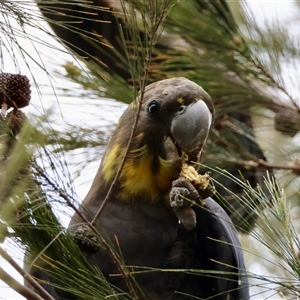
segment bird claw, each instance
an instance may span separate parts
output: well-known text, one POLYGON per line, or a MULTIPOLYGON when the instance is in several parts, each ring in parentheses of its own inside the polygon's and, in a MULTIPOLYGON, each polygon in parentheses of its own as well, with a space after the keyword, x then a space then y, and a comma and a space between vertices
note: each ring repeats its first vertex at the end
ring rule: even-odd
POLYGON ((187 202, 188 196, 189 193, 187 189, 182 187, 173 187, 170 193, 170 203, 171 207, 175 209, 183 206, 187 202))
POLYGON ((191 182, 187 180, 184 178, 180 178, 172 182, 172 188, 170 194, 170 201, 171 207, 175 208, 178 207, 182 207, 183 205, 187 205, 191 206, 196 203, 194 202, 200 201, 200 197, 198 192, 195 188, 191 183, 191 182))
POLYGON ((190 182, 183 178, 180 178, 172 182, 172 188, 170 192, 170 204, 177 216, 179 221, 184 227, 188 231, 192 229, 196 226, 196 215, 194 211, 191 206, 201 199, 197 191, 194 187, 190 182))

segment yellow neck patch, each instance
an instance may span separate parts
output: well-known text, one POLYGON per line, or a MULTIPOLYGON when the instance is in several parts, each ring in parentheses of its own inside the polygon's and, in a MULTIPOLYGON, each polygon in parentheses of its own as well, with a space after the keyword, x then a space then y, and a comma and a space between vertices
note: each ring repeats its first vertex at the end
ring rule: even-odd
MULTIPOLYGON (((171 183, 178 175, 172 161, 165 160, 159 157, 158 160, 158 166, 155 173, 153 169, 154 159, 153 155, 148 149, 147 145, 145 145, 138 149, 131 151, 128 156, 125 163, 120 176, 119 181, 122 190, 118 196, 124 201, 134 201, 134 198, 145 199, 145 201, 158 202, 165 201, 164 196, 168 193, 171 188, 171 183)), ((123 158, 125 153, 125 149, 121 149, 119 145, 115 145, 104 159, 102 171, 104 176, 105 181, 110 181, 114 178, 123 158)))

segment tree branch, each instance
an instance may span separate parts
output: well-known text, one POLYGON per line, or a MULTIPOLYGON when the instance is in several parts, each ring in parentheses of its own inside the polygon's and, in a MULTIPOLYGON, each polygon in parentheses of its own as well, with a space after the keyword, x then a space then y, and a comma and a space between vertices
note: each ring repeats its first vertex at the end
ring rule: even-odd
MULTIPOLYGON (((27 272, 17 264, 17 263, 4 249, 0 248, 0 254, 14 269, 18 271, 18 273, 22 275, 25 280, 37 291, 37 293, 43 297, 42 299, 49 300, 55 300, 45 289, 32 278, 28 272, 27 272)), ((27 292, 25 293, 29 292, 22 289, 28 289, 28 288, 21 284, 17 285, 16 284, 15 282, 11 281, 12 280, 8 274, 3 270, 2 269, 2 273, 0 270, 0 278, 19 293, 25 297, 27 297, 20 293, 23 292, 27 292), (9 285, 4 279, 6 277, 9 283, 10 281, 9 285), (20 291, 20 286, 23 287, 20 291), (4 278, 2 278, 3 275, 4 278), (9 277, 6 276, 8 275, 9 277)), ((29 298, 32 299, 41 299, 39 298, 29 298)), ((30 289, 28 290, 32 292, 30 289)))
POLYGON ((252 160, 247 160, 237 159, 235 160, 229 160, 227 161, 237 163, 246 167, 257 168, 261 167, 267 170, 288 170, 293 172, 294 174, 299 175, 300 175, 300 162, 296 161, 291 165, 280 165, 269 163, 266 161, 262 159, 252 160))
POLYGON ((45 300, 42 297, 27 287, 21 284, 17 281, 5 271, 0 267, 0 279, 4 282, 11 288, 21 295, 23 296, 28 300, 45 300))

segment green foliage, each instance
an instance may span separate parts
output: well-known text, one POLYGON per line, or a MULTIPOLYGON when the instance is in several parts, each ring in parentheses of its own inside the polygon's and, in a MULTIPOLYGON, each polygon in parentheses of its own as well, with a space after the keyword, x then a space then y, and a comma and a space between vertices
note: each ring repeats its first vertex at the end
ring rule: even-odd
MULTIPOLYGON (((251 251, 254 259, 262 261, 270 269, 275 268, 276 272, 272 276, 249 273, 250 278, 256 279, 258 285, 262 286, 264 291, 273 290, 275 285, 275 290, 274 294, 283 294, 289 299, 293 299, 298 296, 299 290, 298 279, 300 274, 299 259, 300 239, 291 214, 291 206, 284 190, 279 185, 278 181, 273 177, 268 174, 264 181, 263 185, 254 189, 246 182, 235 177, 223 170, 215 169, 214 171, 219 172, 243 187, 244 195, 239 196, 228 190, 232 197, 236 198, 249 210, 255 210, 259 217, 259 221, 256 225, 255 229, 250 234, 257 245, 262 245, 269 250, 269 257, 264 256, 264 254, 258 253, 250 248, 246 251, 251 251), (257 203, 261 204, 257 210, 257 203)), ((216 186, 221 183, 215 181, 216 186)), ((221 187, 227 189, 225 185, 221 187)))
MULTIPOLYGON (((298 151, 292 143, 290 149, 283 148, 283 141, 269 150, 270 163, 246 146, 255 142, 251 121, 235 119, 235 113, 248 114, 269 119, 269 114, 275 114, 276 129, 293 137, 299 130, 299 105, 286 87, 282 74, 282 61, 294 66, 299 57, 299 48, 281 26, 261 28, 257 25, 245 4, 241 5, 230 3, 230 9, 224 1, 158 1, 133 1, 129 8, 124 1, 115 9, 114 16, 118 19, 120 48, 112 48, 110 41, 102 39, 100 33, 80 30, 80 35, 101 53, 116 60, 121 70, 127 70, 126 76, 121 76, 108 64, 99 60, 86 61, 87 68, 83 70, 73 63, 67 61, 64 66, 67 78, 78 83, 88 92, 99 97, 113 98, 125 103, 132 103, 138 89, 153 81, 176 76, 184 76, 200 84, 214 99, 216 106, 216 120, 206 149, 205 162, 215 181, 228 196, 219 195, 219 199, 240 223, 236 223, 242 230, 252 228, 258 214, 259 220, 251 234, 254 241, 270 250, 272 259, 256 253, 250 254, 261 259, 271 268, 275 267, 279 275, 270 277, 249 273, 249 278, 255 280, 266 290, 291 298, 299 295, 298 279, 300 275, 299 251, 300 245, 295 222, 291 217, 291 210, 299 205, 299 193, 293 189, 295 201, 291 202, 290 198, 270 174, 258 187, 253 187, 242 174, 250 169, 263 173, 267 170, 287 170, 292 182, 299 174, 298 151), (225 184, 218 184, 220 178, 225 178, 239 188, 240 193, 233 192, 225 184), (242 211, 237 208, 236 203, 243 207, 242 211), (245 220, 245 211, 251 217, 245 220)), ((36 130, 37 125, 25 125, 17 140, 8 129, 4 120, 0 118, 0 147, 2 156, 0 170, 0 222, 0 242, 11 236, 16 245, 25 251, 29 269, 38 263, 52 278, 53 285, 84 299, 128 299, 135 297, 134 292, 129 295, 112 288, 103 277, 100 271, 89 265, 71 234, 62 226, 56 212, 58 205, 76 210, 77 198, 62 153, 83 147, 91 148, 92 160, 98 155, 96 146, 106 144, 107 130, 70 125, 64 130, 36 130)), ((16 33, 26 34, 26 26, 35 26, 46 31, 34 22, 37 18, 12 1, 1 1, 0 8, 2 13, 15 19, 22 30, 16 33)), ((94 21, 94 17, 90 10, 96 15, 108 9, 74 1, 73 6, 63 12, 72 14, 80 7, 82 11, 87 11, 83 20, 94 21)), ((15 29, 0 22, 0 32, 18 46, 15 29)), ((45 9, 50 15, 69 2, 49 1, 38 1, 39 5, 49 3, 51 7, 45 9)), ((47 20, 57 26, 77 32, 76 22, 53 21, 48 14, 47 20)), ((30 59, 45 69, 34 56, 29 54, 30 59)), ((130 274, 120 259, 119 263, 126 274, 130 274)), ((29 55, 21 48, 22 57, 29 55)), ((8 50, 9 44, 1 40, 8 50)), ((96 246, 104 246, 101 241, 96 246)), ((86 52, 82 57, 90 55, 86 52)))

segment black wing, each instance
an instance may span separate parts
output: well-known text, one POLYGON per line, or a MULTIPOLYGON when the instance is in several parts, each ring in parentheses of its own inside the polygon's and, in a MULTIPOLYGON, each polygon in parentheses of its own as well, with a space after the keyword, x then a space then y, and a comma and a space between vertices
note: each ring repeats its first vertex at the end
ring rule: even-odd
POLYGON ((230 219, 222 207, 211 198, 206 198, 204 207, 196 207, 194 208, 197 218, 197 235, 199 243, 199 253, 201 253, 201 260, 205 261, 207 269, 217 271, 232 272, 237 274, 231 276, 227 274, 221 275, 212 280, 213 284, 213 288, 217 289, 220 294, 225 293, 216 299, 249 299, 249 291, 243 252, 239 241, 238 234, 230 219), (226 298, 228 293, 230 293, 230 297, 226 298))

